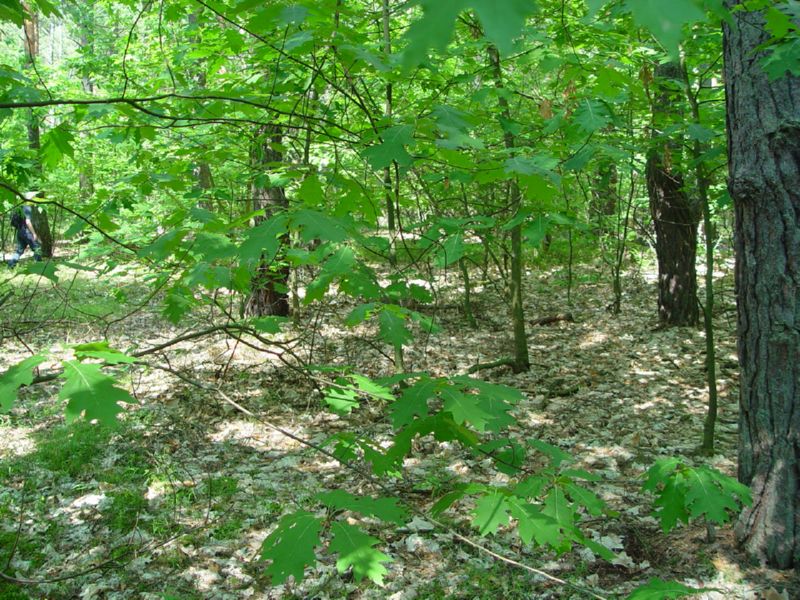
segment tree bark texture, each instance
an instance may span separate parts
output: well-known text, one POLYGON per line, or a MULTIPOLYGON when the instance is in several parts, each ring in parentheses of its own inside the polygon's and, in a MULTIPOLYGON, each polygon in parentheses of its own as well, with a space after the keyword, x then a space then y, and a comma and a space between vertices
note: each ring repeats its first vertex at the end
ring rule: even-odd
MULTIPOLYGON (((259 263, 251 282, 251 292, 246 304, 246 313, 253 316, 288 316, 290 312, 288 289, 288 283, 290 272, 288 265, 284 264, 267 263, 263 261, 259 263)), ((256 174, 263 174, 283 161, 283 154, 277 149, 281 142, 281 132, 279 126, 263 126, 258 129, 252 152, 251 160, 256 174)), ((288 202, 282 187, 274 187, 260 183, 258 178, 251 188, 253 206, 255 210, 265 209, 265 216, 256 218, 256 224, 262 222, 277 212, 288 207, 288 202)), ((280 261, 280 255, 275 260, 280 261)))
POLYGON ((692 326, 698 324, 699 312, 697 297, 696 264, 697 230, 701 214, 699 205, 686 193, 681 168, 681 141, 663 136, 663 131, 683 117, 677 109, 683 102, 682 90, 679 83, 683 78, 679 63, 658 64, 654 74, 653 121, 653 142, 649 151, 646 164, 646 177, 651 210, 656 236, 656 249, 658 265, 658 313, 661 324, 671 326, 692 326))
POLYGON ((41 245, 41 253, 43 258, 53 258, 53 253, 54 241, 47 213, 42 206, 33 205, 31 220, 34 229, 41 245))
MULTIPOLYGON (((38 16, 34 8, 27 3, 23 3, 25 14, 23 25, 25 56, 25 70, 34 70, 39 52, 39 23, 38 16)), ((29 148, 36 153, 37 175, 41 176, 41 164, 38 154, 41 146, 40 137, 40 129, 38 119, 32 108, 29 112, 28 121, 26 125, 29 144, 29 148)))
MULTIPOLYGON (((733 15, 733 24, 724 26, 724 47, 729 167, 729 190, 735 205, 736 286, 738 305, 738 341, 741 372, 740 393, 739 479, 752 488, 754 503, 741 516, 735 530, 738 541, 749 554, 776 568, 800 567, 800 470, 797 463, 800 446, 800 235, 800 78, 787 75, 771 82, 759 63, 763 52, 755 49, 767 39, 762 14, 737 10, 733 15)), ((737 0, 725 0, 729 9, 741 4, 737 0)))

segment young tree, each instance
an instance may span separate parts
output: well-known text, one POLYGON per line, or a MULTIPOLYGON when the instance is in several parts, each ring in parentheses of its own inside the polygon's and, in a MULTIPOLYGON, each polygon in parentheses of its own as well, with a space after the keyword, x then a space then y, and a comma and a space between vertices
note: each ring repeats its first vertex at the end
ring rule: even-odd
POLYGON ((800 477, 797 470, 800 445, 800 325, 800 92, 800 78, 786 73, 772 80, 764 70, 762 45, 769 39, 763 13, 747 11, 740 0, 726 0, 726 6, 734 11, 731 23, 724 25, 724 47, 729 163, 729 189, 735 205, 736 284, 738 300, 739 356, 741 370, 739 460, 739 479, 752 488, 755 503, 743 513, 736 529, 737 539, 749 553, 778 568, 800 567, 800 477))

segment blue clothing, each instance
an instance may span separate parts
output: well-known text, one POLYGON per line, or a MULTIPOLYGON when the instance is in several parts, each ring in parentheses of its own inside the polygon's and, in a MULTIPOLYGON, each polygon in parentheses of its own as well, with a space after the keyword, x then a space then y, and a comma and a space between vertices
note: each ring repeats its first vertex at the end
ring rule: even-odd
POLYGON ((17 263, 27 247, 30 247, 37 262, 42 260, 39 242, 34 239, 34 234, 26 224, 32 217, 32 208, 28 205, 23 205, 22 210, 24 221, 17 229, 16 236, 16 246, 15 251, 7 263, 9 267, 14 267, 17 263))

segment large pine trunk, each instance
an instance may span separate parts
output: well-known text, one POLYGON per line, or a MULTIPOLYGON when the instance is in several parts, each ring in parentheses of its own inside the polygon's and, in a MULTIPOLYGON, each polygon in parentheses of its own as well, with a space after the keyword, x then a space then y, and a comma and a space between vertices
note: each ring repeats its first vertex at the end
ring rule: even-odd
MULTIPOLYGON (((265 210, 265 215, 256 219, 257 224, 268 218, 276 212, 289 207, 283 188, 262 182, 269 179, 262 175, 282 161, 283 157, 279 149, 281 142, 281 132, 278 126, 259 127, 253 147, 251 159, 255 172, 262 176, 256 178, 251 188, 253 208, 257 210, 261 209, 265 210)), ((288 289, 288 282, 290 273, 288 265, 274 263, 280 259, 280 253, 273 263, 260 262, 251 281, 251 292, 246 303, 246 313, 253 316, 288 316, 290 312, 288 289)))
MULTIPOLYGON (((743 11, 734 13, 733 23, 724 27, 724 46, 729 164, 729 191, 734 201, 739 357, 741 369, 740 393, 739 479, 752 488, 755 503, 740 516, 735 535, 749 554, 777 568, 800 567, 800 467, 797 454, 800 447, 800 233, 800 78, 787 76, 772 81, 764 74, 757 47, 767 40, 762 15, 743 11)), ((729 9, 741 3, 736 0, 725 0, 729 9)))
POLYGON ((656 236, 656 249, 658 265, 658 313, 661 324, 671 326, 692 326, 697 324, 699 319, 699 308, 697 298, 696 261, 697 232, 701 214, 700 206, 686 193, 681 167, 681 140, 665 137, 663 133, 669 126, 682 117, 678 108, 683 101, 682 91, 677 82, 683 78, 678 63, 666 63, 657 66, 655 70, 653 109, 654 140, 648 153, 646 165, 646 178, 651 210, 656 236))

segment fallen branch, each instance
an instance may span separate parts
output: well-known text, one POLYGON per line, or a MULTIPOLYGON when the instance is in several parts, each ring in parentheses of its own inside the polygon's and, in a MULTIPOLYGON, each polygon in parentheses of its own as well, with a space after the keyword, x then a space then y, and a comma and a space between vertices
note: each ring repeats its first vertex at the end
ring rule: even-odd
POLYGON ((573 315, 570 313, 564 313, 560 314, 544 317, 531 321, 530 324, 534 326, 538 326, 549 325, 554 323, 563 321, 566 322, 575 322, 573 315))
POLYGON ((486 363, 478 363, 470 367, 467 371, 468 374, 473 374, 479 371, 484 370, 490 369, 503 366, 512 366, 515 364, 515 360, 510 357, 505 357, 495 361, 486 363))

